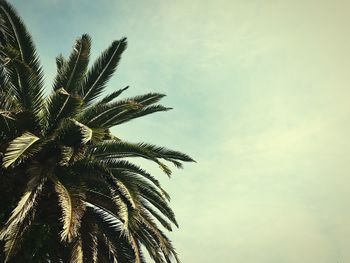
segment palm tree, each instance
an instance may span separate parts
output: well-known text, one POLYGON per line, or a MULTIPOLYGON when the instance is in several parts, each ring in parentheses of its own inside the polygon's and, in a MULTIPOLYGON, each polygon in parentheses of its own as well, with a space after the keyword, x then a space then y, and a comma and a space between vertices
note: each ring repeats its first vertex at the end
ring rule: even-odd
POLYGON ((171 171, 165 162, 170 162, 180 169, 183 162, 193 162, 192 158, 180 152, 146 143, 135 143, 127 142, 111 134, 110 128, 145 115, 170 110, 156 103, 165 95, 152 93, 120 100, 116 100, 128 87, 116 91, 99 99, 117 66, 127 43, 125 38, 113 42, 92 65, 88 67, 91 41, 89 35, 84 35, 76 40, 73 50, 68 58, 57 56, 57 74, 54 80, 52 95, 44 97, 43 72, 31 37, 22 21, 12 6, 4 0, 0 1, 0 186, 0 219, 1 229, 0 235, 2 251, 0 257, 1 262, 146 262, 142 252, 147 251, 155 263, 179 261, 171 242, 162 229, 171 230, 171 224, 177 225, 174 213, 169 206, 169 196, 157 179, 132 161, 136 157, 154 162, 169 176, 171 171))

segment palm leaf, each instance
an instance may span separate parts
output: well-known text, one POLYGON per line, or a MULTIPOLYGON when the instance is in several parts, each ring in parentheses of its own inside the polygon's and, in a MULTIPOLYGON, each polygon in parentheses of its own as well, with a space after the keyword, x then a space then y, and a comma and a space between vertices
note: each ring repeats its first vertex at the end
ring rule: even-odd
POLYGON ((104 104, 109 103, 116 98, 126 90, 130 87, 128 86, 122 89, 117 90, 110 94, 105 96, 104 98, 97 103, 96 102, 97 106, 99 104, 104 104))
POLYGON ((81 239, 78 237, 77 239, 76 237, 72 244, 71 254, 70 261, 68 262, 73 263, 81 263, 85 262, 83 260, 82 243, 81 239))
POLYGON ((185 162, 195 162, 195 160, 193 159, 188 155, 181 152, 172 150, 167 148, 145 143, 138 143, 137 145, 142 148, 150 152, 155 156, 174 163, 177 167, 182 167, 181 163, 177 162, 177 160, 185 162))
POLYGON ((169 195, 161 186, 159 181, 149 173, 140 167, 126 160, 112 159, 107 159, 103 160, 100 160, 113 172, 115 171, 126 172, 139 175, 152 182, 161 192, 168 200, 170 200, 170 196, 169 195))
POLYGON ((33 117, 35 121, 36 129, 39 130, 40 114, 42 110, 43 100, 43 92, 41 80, 38 79, 33 69, 28 65, 18 59, 14 59, 8 65, 14 67, 11 81, 14 83, 11 90, 11 94, 13 94, 16 99, 17 104, 21 106, 23 111, 24 110, 28 111, 33 117))
POLYGON ((151 106, 145 107, 141 107, 134 109, 130 108, 132 109, 125 110, 117 114, 111 118, 101 124, 104 127, 108 127, 108 128, 124 123, 133 119, 137 118, 151 114, 158 112, 162 112, 167 111, 172 109, 172 108, 161 106, 163 105, 153 105, 151 106))
POLYGON ((56 57, 56 63, 57 69, 57 73, 60 74, 62 73, 62 69, 67 65, 67 61, 66 60, 62 54, 60 54, 60 55, 56 57))
POLYGON ((127 226, 128 222, 128 211, 127 206, 123 203, 119 197, 119 195, 115 193, 114 189, 110 189, 111 195, 111 196, 102 193, 98 191, 92 190, 87 190, 86 200, 91 203, 99 207, 103 207, 108 210, 112 213, 121 221, 127 226))
POLYGON ((63 228, 60 234, 61 236, 61 240, 70 242, 77 237, 79 228, 80 227, 81 219, 84 213, 85 209, 84 203, 82 201, 83 196, 80 194, 70 192, 56 177, 52 177, 52 182, 53 180, 55 190, 57 194, 58 198, 62 211, 62 216, 61 221, 63 224, 63 228))
POLYGON ((55 132, 56 135, 57 133, 57 139, 63 143, 64 145, 71 146, 75 146, 81 144, 85 144, 89 142, 92 138, 93 130, 88 127, 72 118, 68 118, 70 119, 65 119, 61 122, 60 126, 55 132))
POLYGON ((178 224, 176 220, 175 215, 173 211, 167 202, 160 196, 155 192, 150 190, 142 185, 139 185, 139 189, 141 197, 149 202, 155 207, 173 223, 178 227, 178 224))
POLYGON ((42 71, 33 41, 23 22, 14 9, 8 2, 4 1, 0 1, 0 15, 2 19, 1 28, 5 32, 4 37, 7 37, 4 40, 5 44, 19 51, 20 56, 20 60, 32 68, 40 83, 42 83, 43 76, 42 75, 42 71))
POLYGON ((5 262, 7 262, 13 255, 15 253, 20 241, 23 234, 30 224, 33 219, 35 214, 35 210, 37 203, 39 197, 43 189, 46 179, 42 177, 40 173, 36 173, 28 183, 24 194, 13 211, 10 217, 6 223, 0 234, 0 239, 5 241, 5 251, 6 257, 5 262))
POLYGON ((82 160, 75 162, 72 168, 75 172, 76 170, 78 174, 83 174, 88 177, 93 178, 101 178, 107 186, 116 191, 122 200, 122 201, 126 203, 130 209, 135 209, 135 203, 133 199, 132 195, 127 187, 112 174, 111 171, 100 162, 96 160, 86 158, 82 160))
POLYGON ((163 227, 169 231, 172 231, 172 228, 170 223, 166 220, 155 210, 154 210, 148 202, 145 202, 143 199, 142 204, 142 206, 146 209, 141 208, 141 210, 145 211, 142 213, 147 213, 147 211, 155 218, 160 222, 163 227))
POLYGON ((44 87, 43 78, 43 74, 33 41, 24 24, 12 6, 5 1, 0 1, 0 16, 2 20, 0 27, 1 31, 4 32, 3 46, 2 51, 7 50, 11 50, 12 54, 18 54, 17 59, 16 57, 17 62, 13 60, 13 57, 9 58, 14 63, 6 63, 5 67, 9 68, 8 73, 15 89, 17 89, 17 95, 19 95, 19 102, 34 115, 35 123, 37 126, 39 123, 39 114, 43 101, 43 93, 44 87))
POLYGON ((116 158, 135 157, 141 157, 153 161, 158 164, 161 168, 167 175, 171 175, 171 170, 164 164, 157 159, 152 153, 136 144, 113 140, 105 141, 101 143, 97 143, 89 148, 91 153, 95 158, 100 159, 116 158))
POLYGON ((136 114, 144 111, 145 115, 150 114, 157 111, 165 111, 170 109, 162 106, 157 106, 152 108, 152 113, 147 107, 157 102, 166 95, 163 94, 155 93, 150 93, 140 96, 133 97, 118 101, 109 103, 98 103, 90 107, 85 110, 80 114, 79 119, 88 124, 92 127, 111 127, 119 121, 126 119, 135 113, 135 118, 137 117, 136 114), (108 122, 109 126, 105 126, 108 122))
POLYGON ((92 218, 87 214, 85 214, 81 221, 82 221, 80 229, 80 234, 82 242, 82 246, 83 260, 84 263, 97 263, 97 254, 98 252, 97 247, 98 243, 97 236, 97 228, 92 218))
POLYGON ((86 73, 90 54, 91 40, 88 35, 83 35, 81 38, 77 39, 73 50, 69 58, 66 62, 61 58, 59 63, 60 67, 56 76, 53 89, 56 90, 63 88, 69 93, 74 94, 77 92, 78 87, 80 87, 81 82, 86 73))
POLYGON ((46 123, 45 122, 46 130, 49 132, 55 129, 59 124, 62 119, 73 117, 79 110, 82 104, 82 100, 79 97, 69 94, 65 89, 61 88, 61 89, 56 90, 54 94, 49 98, 47 107, 45 115, 45 119, 46 123))
POLYGON ((29 156, 33 153, 30 149, 37 140, 38 142, 39 138, 38 137, 30 133, 25 133, 18 137, 12 141, 10 143, 5 153, 2 166, 6 168, 8 167, 20 158, 24 158, 29 156))
POLYGON ((117 262, 128 263, 135 263, 135 252, 130 242, 129 238, 129 234, 127 229, 125 229, 124 224, 117 218, 107 211, 98 207, 97 207, 90 203, 86 203, 87 210, 93 217, 99 229, 100 236, 109 250, 114 256, 117 260, 117 262))
POLYGON ((108 49, 104 51, 100 57, 96 61, 88 72, 80 91, 82 96, 85 103, 88 103, 100 95, 104 88, 107 82, 115 71, 121 57, 121 55, 126 48, 127 44, 126 39, 124 38, 118 41, 114 41, 108 49))

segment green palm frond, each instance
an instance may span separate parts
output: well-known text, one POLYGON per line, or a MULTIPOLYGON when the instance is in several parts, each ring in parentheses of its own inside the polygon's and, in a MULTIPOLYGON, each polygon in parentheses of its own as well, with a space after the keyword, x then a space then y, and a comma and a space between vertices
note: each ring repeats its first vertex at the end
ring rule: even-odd
POLYGON ((127 44, 126 39, 124 38, 118 41, 114 41, 109 48, 103 52, 101 56, 96 60, 92 67, 88 72, 80 91, 80 95, 81 95, 85 103, 89 103, 100 95, 104 88, 107 82, 115 71, 117 67, 122 54, 126 48, 127 44))
POLYGON ((0 65, 0 108, 3 109, 7 110, 11 110, 15 103, 15 101, 13 97, 11 95, 11 90, 12 88, 10 83, 8 77, 5 67, 1 64, 0 65))
POLYGON ((10 142, 9 146, 8 146, 3 159, 3 163, 2 166, 6 168, 13 164, 16 160, 26 158, 33 154, 33 152, 35 152, 39 149, 31 149, 34 143, 38 141, 39 139, 38 137, 30 133, 25 133, 10 142))
POLYGON ((97 143, 89 148, 90 151, 93 157, 97 159, 106 160, 110 158, 115 159, 115 158, 136 157, 141 157, 152 161, 158 164, 163 170, 166 174, 170 175, 172 173, 167 166, 162 163, 151 153, 136 144, 113 140, 108 140, 110 141, 106 141, 99 143, 97 143))
POLYGON ((18 105, 22 107, 22 110, 28 111, 29 114, 33 115, 33 119, 35 120, 36 130, 39 130, 40 115, 42 110, 43 100, 43 93, 41 80, 39 80, 32 67, 17 59, 13 59, 8 65, 14 68, 11 81, 13 83, 11 92, 14 96, 18 105))
POLYGON ((83 35, 81 38, 77 39, 72 52, 68 60, 64 61, 61 56, 59 63, 60 67, 55 80, 53 89, 56 90, 63 88, 69 93, 73 94, 77 94, 78 90, 85 75, 87 70, 89 59, 90 54, 91 40, 88 35, 83 35))
POLYGON ((130 87, 128 86, 122 89, 117 90, 112 93, 108 95, 107 95, 98 102, 95 104, 94 105, 106 104, 109 103, 115 99, 120 95, 126 90, 130 87))
POLYGON ((165 197, 167 200, 171 200, 169 195, 161 186, 159 181, 149 173, 140 167, 126 160, 114 159, 106 159, 101 161, 103 163, 107 166, 109 170, 111 170, 114 174, 114 172, 121 173, 125 172, 139 175, 152 182, 161 192, 165 197))
POLYGON ((92 127, 106 127, 108 128, 135 118, 154 113, 154 112, 171 110, 170 108, 164 107, 160 105, 152 106, 151 105, 157 102, 166 95, 162 94, 156 93, 149 93, 144 95, 129 98, 114 102, 108 103, 99 103, 95 104, 88 108, 79 115, 79 119, 84 123, 88 124, 92 127))
POLYGON ((144 261, 141 249, 138 243, 137 239, 135 239, 133 235, 129 232, 128 238, 130 241, 131 247, 133 248, 135 257, 135 263, 140 263, 144 262, 144 261))
POLYGON ((134 217, 132 221, 131 228, 131 230, 134 235, 134 237, 138 239, 140 243, 144 246, 155 263, 167 263, 164 258, 161 249, 158 247, 160 246, 156 239, 153 236, 153 235, 148 232, 146 228, 143 227, 139 217, 134 217))
POLYGON ((110 128, 111 127, 127 122, 136 118, 137 118, 151 114, 158 112, 163 112, 171 110, 172 108, 161 106, 163 105, 151 105, 153 106, 144 107, 140 107, 136 109, 131 109, 123 111, 114 116, 101 124, 101 126, 110 128))
POLYGON ((172 231, 172 228, 170 223, 165 219, 154 209, 152 207, 147 201, 143 200, 141 201, 142 205, 141 209, 145 215, 148 212, 157 220, 160 222, 163 227, 169 231, 172 231))
POLYGON ((14 134, 14 122, 9 112, 9 114, 5 113, 0 113, 0 136, 1 144, 6 145, 7 142, 12 139, 12 137, 14 134))
POLYGON ((0 30, 4 33, 2 46, 0 46, 1 56, 6 62, 2 64, 3 69, 7 68, 7 73, 12 84, 13 90, 18 102, 33 115, 34 124, 35 128, 29 130, 33 131, 38 130, 40 116, 39 112, 42 110, 44 82, 43 81, 43 74, 33 41, 24 24, 11 5, 4 1, 0 1, 0 17, 2 21, 0 25, 0 30), (9 50, 12 55, 7 57, 9 50))
POLYGON ((45 115, 45 127, 48 132, 52 131, 57 128, 61 120, 75 116, 78 112, 82 104, 82 100, 78 97, 70 94, 63 88, 59 88, 61 89, 56 90, 54 94, 48 99, 45 115))
POLYGON ((92 204, 87 203, 87 212, 90 213, 97 225, 99 230, 100 239, 108 248, 108 250, 118 262, 129 263, 135 263, 135 251, 133 248, 129 239, 129 234, 127 229, 125 229, 124 224, 110 213, 107 211, 97 207, 92 204))
POLYGON ((113 176, 112 174, 108 173, 104 173, 103 175, 106 180, 111 186, 116 191, 117 191, 121 198, 123 202, 124 202, 130 206, 133 210, 136 207, 134 199, 128 187, 125 186, 123 182, 114 177, 113 176))
POLYGON ((111 243, 106 236, 100 233, 99 233, 98 237, 97 250, 98 251, 97 256, 97 262, 106 263, 118 263, 116 256, 116 252, 115 247, 111 243))
POLYGON ((12 48, 18 51, 20 55, 20 60, 31 68, 39 81, 42 85, 43 76, 42 71, 35 47, 31 37, 25 26, 23 22, 16 12, 12 6, 5 1, 1 0, 0 3, 0 14, 2 21, 1 28, 4 33, 3 46, 7 46, 12 48))
POLYGON ((99 207, 103 207, 108 210, 112 213, 122 222, 127 226, 128 222, 128 210, 126 205, 122 201, 119 197, 119 195, 112 189, 110 189, 110 195, 102 193, 98 191, 91 190, 87 190, 86 195, 86 200, 89 202, 94 204, 99 207))
POLYGON ((119 195, 123 202, 125 202, 131 209, 135 208, 135 203, 131 194, 129 190, 121 181, 114 177, 114 176, 102 162, 86 159, 85 160, 77 161, 74 165, 73 170, 78 171, 81 173, 84 171, 86 176, 90 176, 96 178, 96 177, 100 178, 104 181, 106 185, 115 191, 119 195))
POLYGON ((158 203, 154 206, 171 221, 178 227, 175 217, 174 213, 171 209, 167 203, 167 200, 162 193, 158 191, 158 189, 148 182, 141 177, 134 174, 126 173, 121 173, 119 172, 113 175, 117 178, 129 189, 133 189, 132 191, 138 198, 137 204, 137 209, 143 209, 143 207, 147 210, 167 229, 171 231, 171 226, 169 222, 168 222, 152 208, 149 202, 158 203))
POLYGON ((56 130, 57 138, 65 145, 70 146, 79 145, 80 143, 85 144, 89 142, 92 138, 93 131, 90 128, 83 124, 75 120, 76 119, 68 118, 70 119, 66 119, 62 120, 60 127, 56 130))
POLYGON ((174 248, 171 243, 171 242, 157 226, 153 220, 146 214, 141 212, 140 216, 134 217, 131 226, 131 231, 137 235, 140 242, 144 245, 155 262, 172 262, 171 259, 175 259, 176 262, 181 263, 174 248))
POLYGON ((193 159, 187 155, 180 152, 167 149, 163 147, 159 147, 152 145, 144 143, 139 143, 135 144, 121 141, 109 140, 111 141, 105 141, 101 143, 97 143, 90 147, 91 154, 98 159, 102 159, 106 160, 110 158, 140 157, 156 162, 166 174, 170 175, 171 171, 166 165, 159 161, 159 159, 163 159, 169 161, 173 163, 178 167, 183 167, 179 161, 193 162, 193 159))
POLYGON ((151 153, 152 153, 152 155, 158 158, 161 158, 167 161, 174 163, 175 166, 181 168, 182 164, 177 161, 188 162, 194 162, 196 161, 189 156, 189 155, 163 147, 160 147, 155 145, 144 143, 138 143, 137 145, 151 153))
POLYGON ((139 190, 142 198, 150 203, 156 208, 173 223, 176 227, 180 227, 179 226, 176 220, 175 215, 173 211, 167 202, 160 196, 146 188, 141 186, 139 190))

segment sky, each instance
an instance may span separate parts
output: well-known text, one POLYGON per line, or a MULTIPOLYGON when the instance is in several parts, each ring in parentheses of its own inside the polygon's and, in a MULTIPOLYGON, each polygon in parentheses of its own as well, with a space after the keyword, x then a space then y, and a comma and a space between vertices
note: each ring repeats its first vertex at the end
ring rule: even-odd
POLYGON ((132 96, 152 91, 168 94, 162 104, 175 108, 171 111, 148 116, 113 129, 114 134, 126 140, 150 142, 186 152, 197 160, 196 164, 186 164, 184 170, 175 170, 170 181, 154 167, 149 167, 173 196, 171 203, 181 227, 170 234, 183 263, 239 262, 252 263, 350 263, 350 142, 349 138, 350 130, 350 73, 350 2, 339 0, 158 0, 141 1, 101 0, 11 0, 33 35, 46 75, 48 91, 55 73, 55 57, 60 53, 68 55, 76 38, 86 32, 93 38, 92 59, 96 58, 113 40, 126 36, 129 44, 117 72, 109 84, 108 92, 130 85, 126 95, 132 96))

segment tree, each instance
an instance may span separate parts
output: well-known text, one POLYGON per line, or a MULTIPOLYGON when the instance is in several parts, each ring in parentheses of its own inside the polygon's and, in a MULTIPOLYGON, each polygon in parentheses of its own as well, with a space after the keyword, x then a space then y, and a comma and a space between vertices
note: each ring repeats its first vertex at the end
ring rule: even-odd
POLYGON ((127 142, 111 134, 110 128, 152 113, 167 111, 167 107, 157 104, 164 94, 152 93, 120 100, 116 100, 128 87, 118 90, 100 99, 108 81, 116 69, 127 43, 125 38, 113 42, 89 68, 89 60, 91 40, 88 35, 83 35, 76 40, 73 51, 67 59, 61 55, 56 58, 57 71, 51 96, 44 96, 43 72, 33 41, 24 24, 12 6, 4 0, 0 0, 0 196, 1 200, 0 223, 2 229, 0 233, 2 251, 0 257, 1 262, 145 262, 142 250, 147 250, 154 262, 180 262, 172 244, 159 225, 171 231, 171 224, 177 225, 174 213, 169 206, 169 196, 156 178, 132 161, 135 157, 155 162, 168 176, 172 173, 165 162, 170 162, 180 169, 183 162, 193 162, 192 158, 180 152, 151 144, 127 142))

